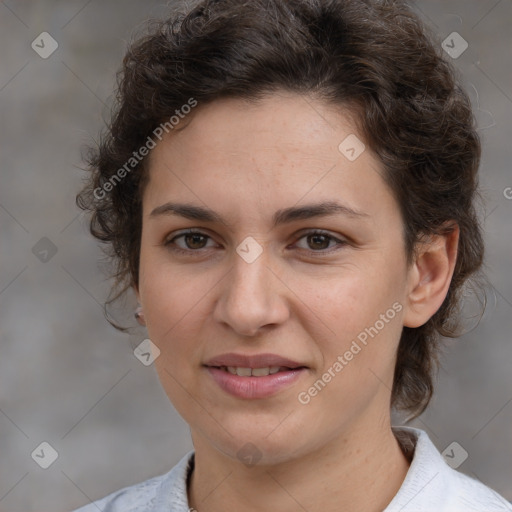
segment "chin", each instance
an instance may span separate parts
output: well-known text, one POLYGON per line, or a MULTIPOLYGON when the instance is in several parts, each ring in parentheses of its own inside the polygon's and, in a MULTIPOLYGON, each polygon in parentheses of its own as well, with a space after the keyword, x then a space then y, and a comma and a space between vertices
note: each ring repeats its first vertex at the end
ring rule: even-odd
POLYGON ((267 422, 265 428, 255 425, 253 421, 242 425, 239 421, 236 429, 230 422, 224 423, 226 430, 221 428, 213 432, 209 432, 207 436, 207 442, 230 459, 240 462, 249 467, 256 465, 260 466, 280 464, 294 459, 308 452, 305 442, 305 433, 303 428, 300 435, 282 426, 275 428, 281 420, 272 423, 267 422), (229 436, 228 431, 234 434, 229 436))

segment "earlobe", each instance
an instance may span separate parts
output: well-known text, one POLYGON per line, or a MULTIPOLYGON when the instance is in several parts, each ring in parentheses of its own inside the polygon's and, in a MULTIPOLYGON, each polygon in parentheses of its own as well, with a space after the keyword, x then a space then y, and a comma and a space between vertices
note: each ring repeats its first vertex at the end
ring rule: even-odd
POLYGON ((459 235, 459 228, 457 224, 451 223, 447 228, 451 230, 443 235, 433 235, 425 241, 421 241, 418 246, 415 260, 410 269, 408 277, 409 288, 404 316, 404 326, 414 328, 425 324, 437 311, 441 306, 448 292, 456 263, 459 235))
POLYGON ((140 325, 145 327, 146 325, 146 323, 142 306, 139 305, 134 312, 134 316, 137 321, 140 325))

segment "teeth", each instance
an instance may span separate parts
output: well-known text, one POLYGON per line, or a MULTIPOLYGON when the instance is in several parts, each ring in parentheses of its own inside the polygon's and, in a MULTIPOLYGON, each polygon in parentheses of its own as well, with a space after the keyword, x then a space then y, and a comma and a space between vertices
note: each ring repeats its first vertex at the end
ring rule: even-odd
POLYGON ((269 375, 270 369, 271 368, 267 367, 265 368, 258 368, 252 369, 252 376, 258 376, 256 377, 269 375))
POLYGON ((259 377, 277 373, 281 369, 286 370, 288 369, 284 367, 272 366, 273 367, 255 368, 254 369, 243 367, 235 367, 229 366, 227 367, 221 367, 225 370, 234 375, 243 376, 241 377, 255 376, 259 377))

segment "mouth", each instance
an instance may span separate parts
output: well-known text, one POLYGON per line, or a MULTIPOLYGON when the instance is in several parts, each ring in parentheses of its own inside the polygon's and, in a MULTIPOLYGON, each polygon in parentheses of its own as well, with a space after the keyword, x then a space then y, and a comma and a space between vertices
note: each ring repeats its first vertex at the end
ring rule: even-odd
POLYGON ((223 392, 235 397, 245 399, 260 399, 270 397, 280 392, 290 388, 306 375, 309 368, 303 364, 280 355, 269 353, 253 354, 225 353, 208 360, 203 366, 209 376, 223 392))
POLYGON ((303 378, 309 369, 304 366, 288 367, 290 366, 268 366, 258 367, 215 365, 204 365, 204 368, 212 380, 222 392, 237 398, 246 400, 263 399, 268 398, 290 388, 303 378))
POLYGON ((265 377, 269 375, 273 375, 292 371, 307 368, 304 366, 291 367, 283 366, 271 366, 256 368, 247 367, 225 366, 211 366, 205 365, 209 368, 214 368, 239 377, 265 377))
POLYGON ((248 370, 256 370, 256 374, 261 373, 268 368, 270 374, 306 366, 301 362, 295 361, 281 355, 270 353, 250 354, 236 353, 232 352, 218 355, 204 362, 205 366, 213 367, 223 369, 225 368, 228 372, 242 376, 249 376, 248 370), (236 373, 238 369, 242 372, 240 374, 236 373))

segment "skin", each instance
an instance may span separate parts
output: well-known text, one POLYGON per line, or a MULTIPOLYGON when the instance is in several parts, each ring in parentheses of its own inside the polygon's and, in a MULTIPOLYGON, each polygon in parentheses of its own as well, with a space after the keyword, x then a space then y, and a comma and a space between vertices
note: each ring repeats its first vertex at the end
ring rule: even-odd
POLYGON ((348 112, 308 97, 282 91, 250 105, 239 99, 224 99, 196 107, 179 131, 172 132, 150 153, 149 182, 143 193, 143 219, 139 283, 135 291, 143 309, 149 337, 162 351, 154 363, 168 397, 189 425, 195 450, 195 467, 188 490, 189 505, 200 512, 234 510, 273 511, 382 511, 398 491, 410 466, 391 431, 389 403, 397 348, 403 326, 420 327, 438 310, 446 295, 455 265, 458 229, 448 236, 431 238, 421 249, 411 266, 407 267, 403 239, 403 224, 396 201, 382 178, 382 164, 368 146, 355 161, 350 161, 337 149, 341 141, 357 131, 348 112), (231 396, 219 388, 202 365, 211 357, 228 352, 251 354, 271 352, 296 360, 309 367, 297 382, 267 399, 247 400, 231 396), (370 327, 397 301, 403 308, 306 406, 296 398, 323 375, 364 329, 370 327), (306 219, 273 228, 271 220, 276 209, 334 200, 367 215, 357 219, 342 214, 306 219), (171 215, 149 216, 153 209, 169 201, 185 202, 214 209, 226 222, 200 222, 171 215), (250 264, 238 255, 235 248, 248 236, 252 236, 264 251, 250 264), (181 255, 163 244, 185 228, 198 228, 207 238, 180 237, 173 245, 189 251, 181 255), (250 441, 262 457, 256 465, 248 466, 236 456, 239 449, 250 441), (303 235, 313 229, 323 229, 335 239, 320 240, 303 235))

